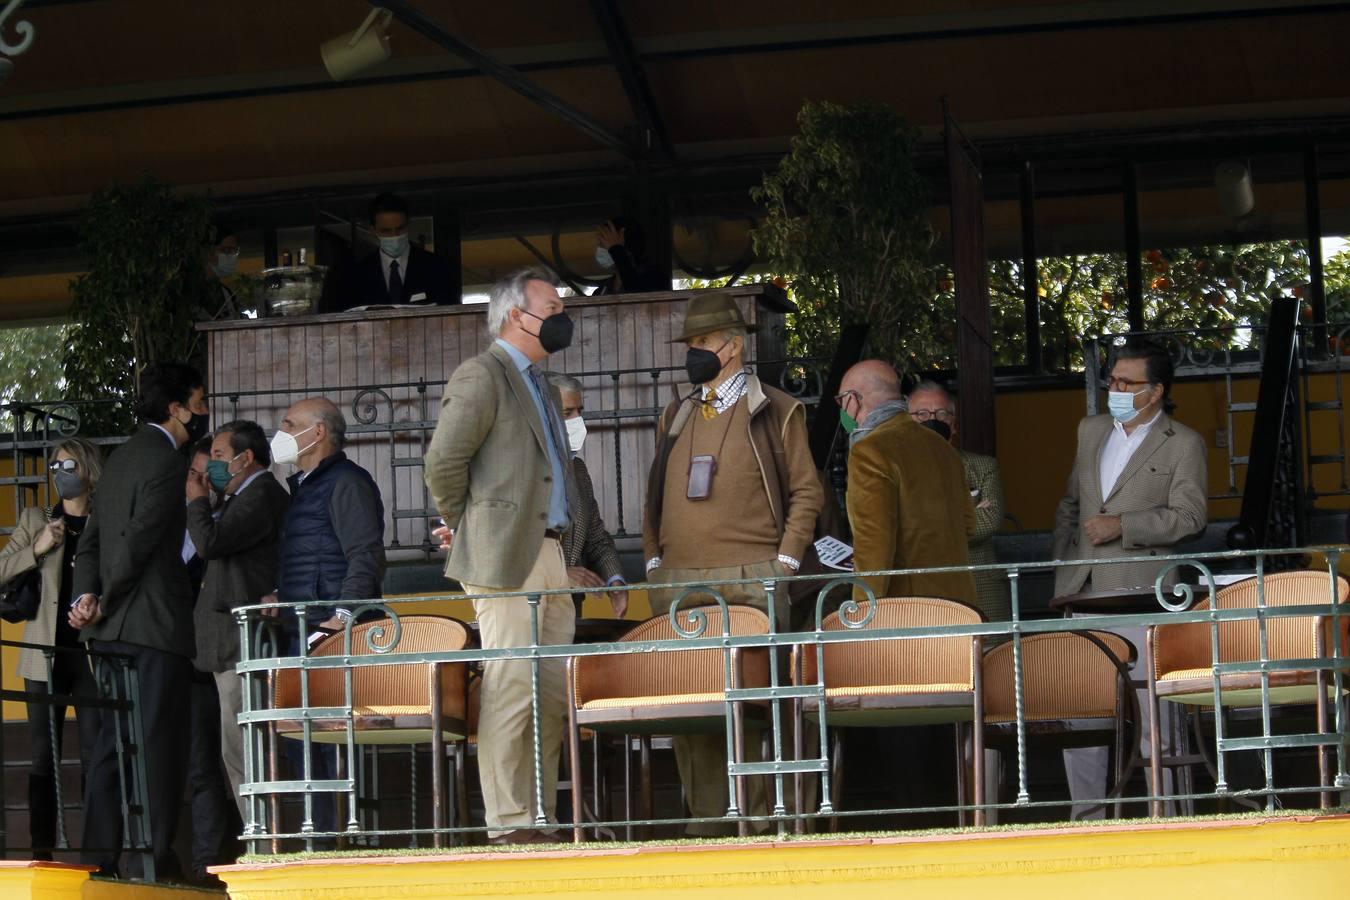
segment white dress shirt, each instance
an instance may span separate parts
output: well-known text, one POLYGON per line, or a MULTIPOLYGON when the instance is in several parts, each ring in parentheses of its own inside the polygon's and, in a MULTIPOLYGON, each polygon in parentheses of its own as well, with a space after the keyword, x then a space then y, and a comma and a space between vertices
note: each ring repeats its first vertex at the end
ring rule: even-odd
POLYGON ((1161 415, 1160 409, 1150 420, 1135 427, 1132 431, 1127 433, 1123 425, 1118 421, 1113 422, 1112 430, 1102 448, 1099 463, 1099 476, 1103 500, 1110 495, 1119 476, 1161 415))

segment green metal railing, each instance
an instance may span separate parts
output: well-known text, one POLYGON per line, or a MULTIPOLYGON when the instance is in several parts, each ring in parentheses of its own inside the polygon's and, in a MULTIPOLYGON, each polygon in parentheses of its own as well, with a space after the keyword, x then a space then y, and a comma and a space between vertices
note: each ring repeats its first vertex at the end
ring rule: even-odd
MULTIPOLYGON (((79 715, 98 715, 105 711, 111 711, 119 779, 119 810, 99 810, 100 815, 115 814, 121 816, 123 841, 118 851, 140 856, 141 876, 152 883, 156 877, 149 810, 143 723, 138 713, 140 693, 139 675, 133 658, 123 654, 89 649, 83 646, 57 647, 5 640, 0 645, 17 651, 34 650, 43 656, 47 676, 45 692, 0 688, 0 699, 27 704, 77 709, 79 715), (74 658, 76 665, 91 665, 99 695, 51 693, 56 657, 74 658)), ((29 851, 103 851, 111 849, 77 846, 69 840, 65 822, 66 803, 62 790, 62 760, 55 716, 48 715, 55 793, 56 847, 23 848, 29 851)), ((0 820, 0 857, 12 850, 5 823, 0 820)), ((0 784, 0 808, 5 808, 3 788, 0 784)))
MULTIPOLYGON (((281 840, 298 839, 313 848, 322 839, 368 842, 393 837, 450 836, 465 840, 497 823, 473 824, 463 820, 442 828, 364 828, 359 815, 361 762, 354 724, 353 672, 367 666, 476 664, 504 659, 531 662, 533 732, 540 734, 540 674, 543 661, 609 655, 721 650, 730 807, 717 821, 747 828, 762 822, 782 833, 813 820, 948 812, 975 813, 977 822, 993 810, 1028 810, 1067 805, 1063 799, 1033 797, 1029 780, 1022 641, 1031 635, 1184 623, 1206 623, 1210 629, 1214 735, 1214 790, 1130 797, 1129 802, 1148 801, 1157 814, 1164 800, 1260 801, 1272 809, 1289 794, 1319 794, 1326 798, 1350 789, 1345 692, 1347 648, 1342 645, 1341 621, 1350 613, 1340 601, 1337 567, 1348 546, 1226 553, 1149 557, 1161 567, 1153 588, 1159 609, 1145 613, 1088 615, 1067 619, 1028 620, 1022 617, 1018 583, 1025 573, 1081 563, 1069 562, 911 569, 865 574, 898 575, 999 571, 1007 578, 1012 602, 1011 621, 921 628, 870 628, 878 605, 858 575, 729 581, 718 585, 762 585, 771 609, 766 635, 732 635, 728 630, 727 602, 715 586, 693 583, 650 585, 680 592, 666 614, 677 637, 671 639, 560 645, 539 644, 540 593, 512 592, 478 596, 477 600, 525 596, 531 613, 531 644, 523 647, 402 653, 400 615, 382 601, 362 605, 353 622, 375 615, 387 621, 364 634, 370 653, 354 654, 352 624, 348 623, 341 654, 311 657, 303 646, 295 656, 262 649, 275 607, 251 606, 236 611, 244 654, 237 668, 247 686, 240 723, 245 736, 245 841, 258 852, 279 849, 281 840), (1011 640, 1016 714, 1016 800, 886 809, 840 810, 831 804, 830 711, 826 698, 824 650, 829 646, 860 642, 906 642, 939 636, 1011 640), (1289 671, 1322 673, 1331 694, 1333 726, 1324 733, 1277 734, 1273 727, 1271 677, 1289 671), (1266 571, 1273 557, 1324 555, 1328 592, 1326 603, 1291 606, 1266 604, 1266 571), (1267 630, 1271 622, 1291 617, 1329 620, 1331 640, 1322 658, 1270 659, 1267 630), (1230 709, 1224 699, 1224 675, 1260 675, 1260 736, 1232 737, 1225 727, 1230 709), (1326 785, 1276 786, 1274 753, 1307 749, 1334 753, 1334 774, 1326 785), (275 721, 300 719, 306 771, 286 780, 263 764, 275 721), (738 761, 733 723, 740 704, 767 704, 770 754, 761 762, 738 761), (346 720, 345 739, 338 750, 345 764, 342 778, 311 779, 312 724, 321 720, 346 720), (810 582, 817 591, 814 621, 808 631, 779 632, 773 612, 793 582, 810 582), (1224 567, 1254 569, 1259 597, 1254 607, 1218 609, 1212 601, 1218 590, 1214 573, 1224 567), (1220 624, 1255 620, 1260 638, 1259 659, 1222 660, 1219 650, 1220 624), (817 709, 819 752, 794 759, 785 723, 808 700, 817 709), (266 702, 265 677, 288 668, 300 672, 301 707, 272 710, 266 702), (768 647, 768 687, 742 687, 736 683, 732 654, 768 647), (309 680, 313 672, 338 669, 344 675, 344 702, 337 706, 310 707, 309 680), (1229 785, 1228 756, 1238 751, 1259 751, 1265 782, 1249 789, 1229 785), (746 776, 772 779, 770 812, 757 816, 738 805, 737 781, 746 776), (348 812, 345 824, 327 833, 314 827, 317 796, 344 795, 348 812), (785 677, 783 651, 814 645, 817 669, 813 684, 785 677), (824 630, 827 602, 836 589, 856 589, 862 599, 847 598, 839 608, 842 630, 824 630), (722 609, 722 633, 709 633, 707 615, 682 607, 682 601, 700 596, 722 609), (805 778, 821 778, 820 800, 808 810, 787 805, 805 778), (301 797, 301 827, 285 829, 278 798, 301 797), (1192 573, 1198 582, 1170 586, 1173 575, 1192 573), (1207 609, 1194 608, 1200 600, 1211 600, 1207 609)), ((583 831, 712 822, 705 818, 630 818, 562 824, 580 840, 583 831)), ((532 755, 537 829, 557 827, 545 819, 543 753, 536 740, 532 755)), ((307 607, 327 604, 282 604, 281 628, 303 629, 307 607)), ((406 607, 465 596, 448 594, 397 601, 406 607)), ((1094 566, 1138 564, 1138 559, 1092 560, 1094 566)), ((1097 805, 1119 803, 1118 797, 1095 798, 1097 805)))

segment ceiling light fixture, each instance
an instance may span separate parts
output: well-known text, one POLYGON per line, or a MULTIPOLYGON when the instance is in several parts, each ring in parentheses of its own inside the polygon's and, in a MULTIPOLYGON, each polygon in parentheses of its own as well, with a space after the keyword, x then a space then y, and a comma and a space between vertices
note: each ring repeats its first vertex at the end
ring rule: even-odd
POLYGON ((1252 181, 1249 166, 1242 161, 1230 160, 1218 164, 1215 169, 1214 179, 1220 207, 1225 214, 1233 218, 1240 218, 1248 214, 1254 209, 1255 201, 1252 181))
POLYGON ((392 55, 387 30, 393 17, 392 12, 376 6, 356 30, 323 43, 320 49, 325 67, 333 80, 340 81, 350 78, 362 71, 385 61, 392 55), (382 17, 383 21, 376 25, 376 19, 382 17))

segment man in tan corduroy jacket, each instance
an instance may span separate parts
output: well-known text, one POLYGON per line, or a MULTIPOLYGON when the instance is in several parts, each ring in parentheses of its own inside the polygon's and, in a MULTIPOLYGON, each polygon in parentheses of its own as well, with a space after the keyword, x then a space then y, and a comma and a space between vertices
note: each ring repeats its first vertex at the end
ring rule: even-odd
MULTIPOLYGON (((727 603, 749 604, 767 611, 767 596, 762 584, 726 585, 723 579, 769 579, 795 574, 811 541, 824 496, 808 446, 803 404, 763 383, 743 365, 746 337, 754 326, 747 324, 734 297, 714 292, 690 300, 682 333, 674 340, 690 345, 686 366, 691 384, 683 384, 662 415, 655 460, 649 476, 643 539, 649 581, 662 583, 699 582, 715 586, 727 603)), ((693 818, 717 818, 728 811, 726 741, 722 735, 690 735, 675 738, 678 767, 693 818)), ((765 815, 766 807, 760 779, 750 779, 747 815, 765 815)), ((734 825, 708 822, 689 825, 690 835, 734 834, 734 825)), ((661 614, 678 598, 679 590, 652 591, 653 612, 661 614)), ((776 591, 774 612, 780 632, 788 623, 787 590, 776 591)), ((680 602, 685 607, 714 603, 712 595, 693 593, 680 602)), ((750 740, 746 757, 757 761, 759 741, 750 740)))
MULTIPOLYGON (((856 423, 850 435, 846 505, 853 535, 855 571, 861 572, 926 567, 963 566, 968 564, 968 538, 975 532, 975 514, 961 461, 955 450, 936 433, 919 425, 905 410, 896 373, 890 365, 875 359, 858 363, 845 374, 837 400, 849 419, 856 423)), ((977 592, 970 572, 864 577, 877 598, 919 596, 952 599, 976 605, 977 592)), ((866 599, 860 587, 854 591, 858 599, 866 599)))

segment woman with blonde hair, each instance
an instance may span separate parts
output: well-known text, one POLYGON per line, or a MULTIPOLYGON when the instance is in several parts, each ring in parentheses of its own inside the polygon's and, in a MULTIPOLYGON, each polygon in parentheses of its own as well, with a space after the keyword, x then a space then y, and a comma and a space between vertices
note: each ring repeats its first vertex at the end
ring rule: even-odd
MULTIPOLYGON (((68 438, 57 445, 49 469, 57 501, 49 511, 35 506, 23 510, 16 528, 0 552, 0 584, 34 570, 39 572, 40 599, 24 629, 22 640, 26 644, 60 648, 78 647, 78 632, 69 625, 66 612, 71 594, 71 577, 79 537, 89 518, 92 494, 102 470, 101 451, 86 439, 68 438)), ((33 858, 50 860, 58 821, 57 762, 60 758, 67 706, 33 701, 27 704, 33 763, 29 775, 29 818, 33 858)), ((24 648, 19 656, 18 673, 24 679, 26 693, 94 697, 99 693, 87 658, 81 654, 24 648)), ((96 709, 77 714, 82 770, 88 771, 99 728, 96 709)))

